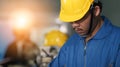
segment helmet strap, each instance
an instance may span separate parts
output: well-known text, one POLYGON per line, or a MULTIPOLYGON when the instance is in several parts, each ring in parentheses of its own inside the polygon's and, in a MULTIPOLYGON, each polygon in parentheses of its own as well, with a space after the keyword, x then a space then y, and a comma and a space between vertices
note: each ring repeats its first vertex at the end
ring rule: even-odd
POLYGON ((96 22, 95 24, 94 17, 95 17, 94 14, 94 9, 93 4, 90 9, 91 16, 90 25, 89 24, 90 27, 88 32, 87 35, 91 35, 94 30, 96 27, 98 23, 96 22))
POLYGON ((93 25, 93 7, 90 11, 91 15, 90 26, 89 24, 90 28, 89 26, 89 30, 87 34, 88 35, 90 35, 91 34, 93 30, 92 31, 93 25))

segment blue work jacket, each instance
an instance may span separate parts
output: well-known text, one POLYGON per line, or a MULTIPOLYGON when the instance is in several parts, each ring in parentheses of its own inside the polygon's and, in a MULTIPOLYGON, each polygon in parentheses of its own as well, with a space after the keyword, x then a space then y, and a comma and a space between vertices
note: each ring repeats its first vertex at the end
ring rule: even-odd
POLYGON ((120 28, 113 25, 111 23, 107 18, 103 17, 102 17, 104 21, 103 25, 102 26, 93 38, 90 39, 86 44, 85 46, 84 40, 85 39, 80 36, 80 35, 76 33, 71 36, 61 49, 57 57, 50 63, 48 67, 120 67, 120 28))

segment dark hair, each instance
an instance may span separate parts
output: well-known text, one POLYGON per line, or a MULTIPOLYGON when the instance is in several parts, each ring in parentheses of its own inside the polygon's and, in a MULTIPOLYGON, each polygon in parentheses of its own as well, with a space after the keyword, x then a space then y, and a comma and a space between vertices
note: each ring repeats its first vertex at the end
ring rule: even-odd
POLYGON ((93 7, 98 6, 100 7, 102 13, 102 4, 99 0, 98 2, 94 2, 93 5, 93 7))

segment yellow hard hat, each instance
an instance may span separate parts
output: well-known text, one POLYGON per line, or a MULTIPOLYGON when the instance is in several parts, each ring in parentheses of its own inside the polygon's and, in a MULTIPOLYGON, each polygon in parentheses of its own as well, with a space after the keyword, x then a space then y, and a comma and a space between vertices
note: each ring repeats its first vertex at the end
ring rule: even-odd
POLYGON ((67 34, 63 33, 58 30, 53 30, 51 31, 46 34, 44 44, 45 42, 45 46, 57 46, 59 47, 63 46, 63 45, 68 38, 67 34))
POLYGON ((61 21, 66 22, 72 22, 80 19, 86 14, 94 0, 61 0, 61 8, 59 17, 61 21))

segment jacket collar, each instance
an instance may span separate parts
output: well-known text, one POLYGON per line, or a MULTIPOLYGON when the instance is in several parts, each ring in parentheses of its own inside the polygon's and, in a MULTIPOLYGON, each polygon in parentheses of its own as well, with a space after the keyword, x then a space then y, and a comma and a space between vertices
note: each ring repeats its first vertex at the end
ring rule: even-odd
MULTIPOLYGON (((106 37, 110 34, 111 34, 112 30, 112 25, 110 21, 104 16, 102 16, 103 20, 104 20, 103 24, 96 34, 94 35, 92 39, 102 39, 106 37)), ((80 37, 80 39, 85 39, 78 34, 77 35, 77 36, 78 37, 80 37)))

